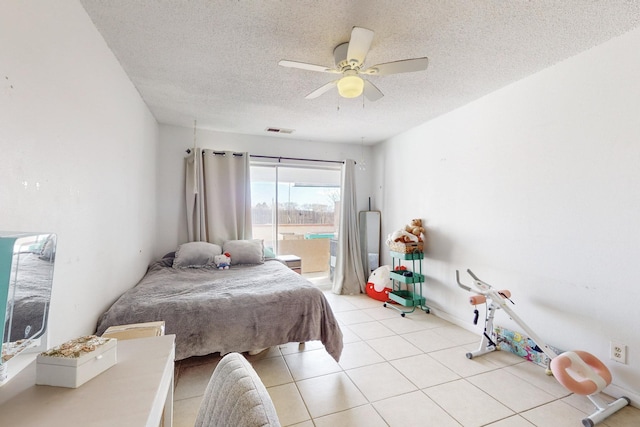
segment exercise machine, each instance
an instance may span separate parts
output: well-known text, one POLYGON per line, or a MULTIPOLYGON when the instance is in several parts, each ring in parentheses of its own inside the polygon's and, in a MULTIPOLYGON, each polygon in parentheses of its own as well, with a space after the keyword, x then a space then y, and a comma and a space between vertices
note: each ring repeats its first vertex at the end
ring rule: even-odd
MULTIPOLYGON (((536 344, 536 349, 548 356, 549 362, 546 373, 552 373, 558 382, 570 391, 576 394, 587 396, 596 407, 596 411, 582 421, 583 427, 591 427, 631 403, 628 397, 622 397, 610 403, 606 402, 600 395, 603 389, 611 383, 612 377, 608 368, 598 359, 590 353, 583 351, 570 351, 559 354, 549 346, 520 318, 506 302, 513 303, 510 298, 512 294, 507 290, 495 290, 492 286, 478 278, 469 268, 467 272, 473 279, 474 287, 467 286, 460 281, 459 273, 456 269, 456 280, 460 288, 477 294, 469 298, 470 305, 475 306, 486 302, 487 306, 483 335, 478 350, 466 353, 466 357, 470 359, 495 351, 498 347, 497 343, 492 339, 494 315, 498 309, 503 309, 513 321, 517 323, 536 344)), ((479 314, 477 308, 474 312, 474 324, 477 324, 479 314)))

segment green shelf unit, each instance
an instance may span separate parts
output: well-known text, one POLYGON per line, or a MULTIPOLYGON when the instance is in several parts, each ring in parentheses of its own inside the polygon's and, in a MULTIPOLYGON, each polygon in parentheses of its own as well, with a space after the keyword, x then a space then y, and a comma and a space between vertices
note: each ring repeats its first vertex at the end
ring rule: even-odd
POLYGON ((423 252, 419 252, 403 253, 391 251, 390 254, 394 259, 403 260, 420 260, 424 259, 424 254, 423 252))
MULTIPOLYGON (((405 284, 418 283, 424 282, 425 276, 419 273, 412 272, 412 276, 405 276, 395 271, 391 271, 390 274, 391 279, 405 284)), ((408 270, 400 270, 403 271, 410 271, 408 270)))
POLYGON ((413 292, 405 290, 397 290, 389 293, 389 299, 395 302, 407 307, 420 306, 424 305, 426 301, 424 297, 417 297, 413 292))
POLYGON ((392 290, 389 294, 389 300, 382 305, 388 307, 400 312, 401 316, 414 312, 417 307, 429 314, 430 308, 425 305, 426 300, 422 295, 422 285, 425 281, 425 277, 422 273, 422 261, 424 258, 424 252, 417 252, 403 253, 392 251, 390 252, 393 262, 393 267, 390 273, 390 278, 392 282, 392 290), (396 268, 402 266, 404 262, 406 269, 396 271, 396 268), (405 276, 402 272, 412 272, 411 276, 405 276), (399 307, 406 307, 406 309, 399 307))

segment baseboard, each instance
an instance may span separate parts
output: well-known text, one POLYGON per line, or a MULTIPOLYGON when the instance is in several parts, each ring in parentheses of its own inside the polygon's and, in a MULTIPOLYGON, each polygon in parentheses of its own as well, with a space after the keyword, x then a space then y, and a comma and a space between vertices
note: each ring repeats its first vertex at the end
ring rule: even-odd
POLYGON ((427 304, 434 315, 462 328, 474 333, 478 333, 478 337, 479 341, 482 331, 475 328, 471 321, 467 322, 464 322, 459 319, 452 316, 445 311, 437 307, 433 306, 427 303, 427 304))
POLYGON ((631 406, 638 408, 640 408, 640 394, 623 388, 614 384, 610 384, 603 392, 606 394, 616 398, 627 397, 631 402, 631 406))

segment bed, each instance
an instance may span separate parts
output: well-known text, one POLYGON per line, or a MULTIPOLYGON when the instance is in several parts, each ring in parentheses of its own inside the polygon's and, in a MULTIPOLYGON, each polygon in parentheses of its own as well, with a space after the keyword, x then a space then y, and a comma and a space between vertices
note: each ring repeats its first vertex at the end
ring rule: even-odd
POLYGON ((99 318, 96 333, 101 334, 111 326, 164 320, 166 334, 176 334, 176 360, 213 353, 246 352, 292 342, 321 341, 327 351, 335 360, 339 360, 343 345, 341 330, 323 293, 311 283, 278 261, 260 259, 255 263, 236 248, 231 254, 231 269, 219 270, 209 261, 198 261, 196 265, 178 264, 182 245, 174 258, 170 255, 151 264, 147 272, 137 285, 125 293, 99 318))

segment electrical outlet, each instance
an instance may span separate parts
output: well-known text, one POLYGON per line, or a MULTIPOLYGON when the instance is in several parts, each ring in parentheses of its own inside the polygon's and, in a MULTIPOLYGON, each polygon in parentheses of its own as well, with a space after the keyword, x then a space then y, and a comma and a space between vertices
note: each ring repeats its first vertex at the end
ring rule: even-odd
POLYGON ((610 346, 610 359, 623 364, 626 364, 626 345, 617 342, 611 341, 610 346))

